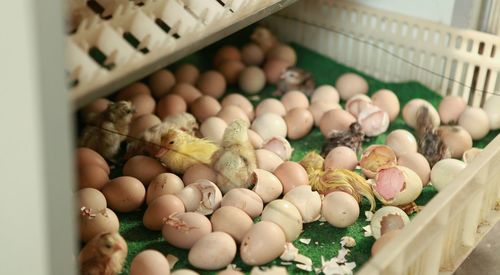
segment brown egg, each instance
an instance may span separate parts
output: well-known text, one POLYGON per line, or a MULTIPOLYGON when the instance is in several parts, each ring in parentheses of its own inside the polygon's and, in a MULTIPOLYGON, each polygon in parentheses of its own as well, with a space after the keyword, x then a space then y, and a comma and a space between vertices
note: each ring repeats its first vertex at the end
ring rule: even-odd
POLYGON ((398 129, 391 132, 387 137, 385 143, 388 146, 393 150, 397 157, 403 156, 405 154, 410 153, 417 152, 417 142, 415 138, 408 130, 398 129))
POLYGON ((203 95, 197 88, 192 85, 188 83, 179 83, 173 87, 170 93, 173 94, 179 95, 183 98, 187 105, 191 105, 194 101, 203 95))
POLYGON ((115 211, 125 213, 133 211, 139 208, 145 200, 146 192, 144 185, 138 180, 132 177, 125 176, 121 176, 113 179, 106 184, 102 190, 103 193, 106 198, 109 207, 115 211))
POLYGON ((80 168, 84 166, 98 166, 103 169, 106 173, 107 174, 109 174, 110 170, 109 166, 103 157, 99 154, 93 150, 89 148, 81 147, 83 148, 80 148, 76 149, 75 156, 76 154, 76 160, 78 168, 80 168))
POLYGON ((98 190, 93 188, 85 188, 78 190, 75 194, 77 201, 78 205, 77 206, 77 210, 80 211, 83 207, 92 209, 97 210, 105 209, 107 206, 106 199, 104 195, 98 190))
POLYGON ((286 161, 281 164, 274 170, 274 174, 280 181, 283 185, 283 193, 285 194, 296 186, 309 184, 308 175, 306 171, 299 163, 290 161, 286 161))
POLYGON ((104 187, 109 180, 108 173, 103 169, 99 166, 93 165, 87 165, 78 169, 78 189, 88 188, 92 188, 100 190, 104 187))
POLYGON ((338 104, 339 102, 339 95, 337 90, 333 86, 329 85, 322 85, 318 87, 314 90, 314 91, 311 98, 311 103, 318 102, 322 102, 331 104, 334 103, 338 104))
POLYGON ((257 149, 256 152, 257 165, 259 169, 262 169, 270 172, 274 172, 277 167, 283 163, 283 159, 281 158, 276 154, 268 150, 264 149, 257 149))
POLYGON ((213 213, 210 219, 214 231, 219 231, 224 232, 230 235, 237 243, 241 242, 244 236, 252 226, 253 222, 251 218, 242 210, 238 208, 231 206, 223 206, 217 210, 213 213))
POLYGON ((338 78, 336 82, 335 86, 342 100, 346 101, 353 96, 357 94, 366 94, 368 91, 368 84, 366 80, 360 76, 356 74, 352 73, 345 73, 338 78))
POLYGON ((281 102, 282 102, 286 110, 289 111, 292 109, 297 108, 308 108, 309 106, 309 102, 307 96, 303 93, 299 91, 290 91, 284 94, 281 98, 281 102))
POLYGON ((148 79, 148 84, 151 90, 153 96, 157 99, 161 98, 162 97, 167 93, 169 92, 171 88, 175 85, 176 80, 172 72, 168 70, 162 69, 152 74, 148 79))
POLYGON ((141 252, 134 257, 130 265, 130 275, 170 275, 170 266, 165 255, 155 250, 149 249, 141 252))
POLYGON ((217 68, 217 69, 224 77, 227 83, 231 85, 237 83, 240 73, 244 70, 245 66, 241 61, 235 60, 224 60, 217 68))
POLYGON ((263 202, 261 198, 254 192, 248 189, 244 188, 235 188, 228 191, 223 197, 221 203, 221 207, 228 206, 232 206, 238 208, 242 210, 246 213, 252 218, 259 216, 262 212, 263 208, 263 202))
POLYGON ((471 136, 473 140, 479 140, 483 138, 488 134, 489 130, 489 119, 487 113, 482 109, 478 107, 467 107, 462 113, 459 118, 458 124, 466 130, 471 136))
POLYGON ((322 133, 325 137, 329 137, 333 133, 339 131, 343 131, 348 130, 350 125, 357 121, 352 115, 345 111, 341 109, 334 109, 325 113, 322 117, 320 121, 320 129, 322 133))
POLYGON ((272 222, 266 221, 262 221, 253 225, 244 237, 240 247, 240 256, 243 262, 248 265, 256 266, 265 264, 279 257, 284 252, 286 241, 284 232, 279 226, 272 222))
POLYGON ((441 126, 437 129, 444 143, 450 152, 452 158, 460 158, 463 156, 464 152, 472 148, 473 144, 472 137, 463 127, 459 126, 441 126))
POLYGON ((212 227, 208 218, 201 214, 194 212, 188 212, 186 213, 177 213, 167 219, 162 229, 162 235, 167 242, 176 247, 184 249, 189 249, 201 238, 212 231, 212 227))
POLYGON ((444 97, 439 105, 438 112, 440 117, 443 124, 455 123, 458 122, 460 116, 467 106, 467 102, 462 98, 463 97, 450 95, 444 97))
POLYGON ((267 51, 267 56, 266 56, 268 60, 273 59, 280 59, 286 61, 289 66, 291 66, 295 65, 297 60, 297 56, 295 50, 291 47, 288 45, 284 44, 280 44, 272 48, 268 53, 267 51))
POLYGON ((224 107, 217 113, 217 117, 221 118, 222 119, 228 124, 229 124, 235 120, 238 119, 245 121, 250 125, 250 121, 248 117, 244 111, 240 108, 238 106, 230 105, 225 107, 224 107))
POLYGON ((170 194, 165 194, 153 200, 149 205, 145 212, 144 211, 143 222, 144 226, 148 229, 158 231, 162 229, 165 220, 173 214, 176 213, 185 213, 184 203, 177 196, 170 194))
POLYGON ((96 100, 87 105, 83 108, 81 109, 81 113, 85 121, 86 120, 87 121, 97 114, 99 114, 106 110, 110 102, 111 101, 105 98, 100 98, 96 100))
POLYGON ((422 182, 423 186, 427 185, 429 181, 431 168, 428 161, 424 156, 417 152, 410 152, 398 157, 398 165, 403 166, 409 168, 415 172, 420 178, 422 182))
POLYGON ((139 117, 146 114, 151 114, 154 112, 156 103, 153 97, 149 95, 141 94, 131 97, 130 100, 135 109, 135 114, 134 112, 133 118, 139 117))
POLYGON ((276 84, 279 80, 282 73, 289 67, 289 63, 286 61, 279 59, 268 59, 263 67, 263 70, 266 77, 266 81, 271 84, 276 84))
POLYGON ((341 109, 340 105, 336 103, 329 103, 320 101, 316 101, 311 104, 308 109, 311 113, 313 115, 314 121, 314 125, 319 128, 321 118, 326 112, 335 109, 341 109))
POLYGON ((205 95, 205 96, 200 97, 194 101, 192 105, 190 106, 191 112, 196 118, 198 121, 202 122, 206 119, 212 116, 214 116, 221 110, 221 106, 217 100, 213 97, 205 95))
POLYGON ((392 230, 386 233, 376 240, 371 249, 371 255, 373 256, 377 254, 379 250, 383 248, 388 242, 398 235, 401 231, 401 229, 395 229, 397 230, 392 230))
POLYGON ((241 50, 242 60, 245 65, 250 66, 260 66, 263 62, 265 58, 265 55, 262 49, 257 45, 253 43, 249 43, 244 46, 241 50))
POLYGON ((185 112, 187 111, 187 105, 183 98, 180 96, 176 94, 167 94, 159 100, 158 104, 156 106, 156 113, 160 119, 164 119, 168 116, 170 116, 185 112))
POLYGON ((248 99, 241 95, 236 93, 232 93, 224 97, 224 98, 221 103, 222 108, 223 107, 230 106, 232 105, 240 107, 246 114, 249 119, 249 120, 253 120, 254 116, 255 116, 254 112, 254 108, 250 101, 248 99))
POLYGON ((207 71, 201 74, 197 82, 197 86, 203 94, 211 96, 217 98, 221 97, 224 93, 226 88, 226 81, 223 75, 217 71, 210 70, 212 71, 207 71))
POLYGON ((193 85, 195 84, 199 76, 199 72, 198 68, 191 64, 181 64, 183 65, 179 66, 175 72, 175 76, 177 84, 178 83, 185 83, 193 85))
POLYGON ((217 51, 215 55, 213 63, 215 67, 218 67, 223 61, 232 60, 241 61, 241 54, 238 48, 237 48, 233 46, 224 46, 217 51))
POLYGON ((147 114, 136 118, 132 120, 132 121, 129 127, 129 136, 136 138, 139 138, 145 130, 150 128, 161 123, 161 121, 156 115, 152 114, 147 114))
POLYGON ((264 88, 266 81, 266 77, 263 70, 261 68, 254 66, 250 66, 242 70, 239 76, 238 82, 239 86, 245 93, 250 94, 255 94, 259 92, 264 88))
POLYGON ((190 264, 198 268, 206 270, 215 270, 223 268, 229 265, 233 260, 236 254, 237 248, 236 243, 230 235, 224 232, 213 232, 204 236, 197 242, 194 245, 189 252, 188 259, 190 264))
POLYGON ((161 163, 156 159, 144 156, 134 156, 127 161, 123 167, 123 176, 130 176, 138 179, 147 187, 152 180, 157 176, 162 173, 167 172, 165 167, 161 165, 161 163))
POLYGON ((118 232, 119 226, 119 222, 118 218, 114 212, 110 208, 106 208, 101 211, 92 211, 92 217, 85 215, 80 215, 79 219, 80 233, 80 241, 87 242, 96 236, 100 234, 108 232, 113 233, 118 232))
POLYGON ((146 84, 139 82, 135 82, 126 87, 120 91, 116 94, 115 99, 117 101, 124 100, 128 100, 133 97, 137 95, 143 94, 144 95, 151 95, 151 92, 149 88, 146 84))
POLYGON ((170 173, 162 173, 155 177, 150 183, 147 189, 146 200, 147 204, 149 204, 157 198, 164 195, 169 194, 176 194, 180 192, 184 188, 184 184, 182 180, 177 175, 170 173))
POLYGON ((205 179, 210 181, 212 182, 216 182, 216 180, 217 176, 215 171, 211 168, 206 165, 202 164, 196 164, 186 169, 186 170, 183 176, 183 181, 186 186, 197 181, 201 179, 205 179))
POLYGON ((344 146, 340 146, 331 150, 327 155, 324 162, 324 170, 333 169, 347 169, 352 171, 357 167, 358 161, 356 154, 351 148, 344 146))
POLYGON ((286 109, 282 102, 274 98, 267 98, 260 102, 257 106, 255 110, 255 116, 259 116, 264 114, 267 113, 274 113, 282 117, 286 115, 286 109))
POLYGON ((300 139, 308 134, 312 129, 314 125, 314 119, 311 113, 308 109, 299 107, 292 109, 286 114, 284 118, 287 125, 287 137, 292 140, 300 139))
POLYGON ((378 107, 388 113, 391 122, 395 120, 397 117, 399 113, 400 109, 400 103, 398 98, 395 94, 395 93, 390 90, 384 89, 378 91, 371 96, 372 104, 378 107))
MULTIPOLYGON (((204 120, 200 127, 200 131, 203 137, 214 142, 214 143, 219 144, 222 142, 223 136, 228 124, 222 118, 213 116, 208 118, 204 120)), ((233 107, 235 106, 230 106, 233 107)))

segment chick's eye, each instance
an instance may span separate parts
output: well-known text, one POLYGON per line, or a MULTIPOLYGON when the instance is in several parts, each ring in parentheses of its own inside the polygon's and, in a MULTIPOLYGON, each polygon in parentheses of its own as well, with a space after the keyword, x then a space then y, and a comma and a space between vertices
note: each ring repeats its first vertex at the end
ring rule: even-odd
POLYGON ((170 141, 169 144, 174 144, 174 141, 170 141))

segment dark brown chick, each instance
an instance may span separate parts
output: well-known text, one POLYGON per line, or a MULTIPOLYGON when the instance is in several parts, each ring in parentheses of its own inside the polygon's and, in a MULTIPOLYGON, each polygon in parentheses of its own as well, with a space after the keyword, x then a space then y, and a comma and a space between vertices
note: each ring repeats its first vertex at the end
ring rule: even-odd
POLYGON ((296 90, 301 91, 308 96, 311 96, 315 88, 315 82, 313 77, 311 73, 297 67, 288 67, 286 71, 282 73, 279 80, 277 84, 277 90, 274 95, 282 95, 289 91, 296 90))
POLYGON ((80 253, 78 258, 80 267, 80 275, 114 275, 121 272, 128 252, 128 248, 126 242, 120 234, 116 233, 104 233, 95 237, 84 246, 80 253))
POLYGON ((353 122, 350 126, 348 130, 334 133, 326 140, 322 150, 322 156, 325 157, 333 149, 340 146, 345 146, 350 148, 356 152, 356 153, 360 152, 362 143, 364 139, 365 135, 361 129, 361 125, 357 122, 353 122))
POLYGON ((418 152, 424 156, 428 161, 431 167, 440 160, 445 158, 449 158, 450 154, 448 149, 441 138, 438 130, 434 126, 432 122, 431 116, 429 114, 429 109, 425 106, 423 106, 418 109, 417 114, 417 130, 418 152))

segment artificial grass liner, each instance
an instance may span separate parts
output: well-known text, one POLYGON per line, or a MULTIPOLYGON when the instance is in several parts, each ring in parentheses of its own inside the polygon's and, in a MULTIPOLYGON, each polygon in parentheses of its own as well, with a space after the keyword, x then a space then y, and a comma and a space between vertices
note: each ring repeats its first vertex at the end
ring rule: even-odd
MULTIPOLYGON (((358 269, 369 259, 371 246, 374 242, 374 237, 364 237, 362 228, 370 223, 365 220, 364 212, 369 210, 369 203, 365 198, 361 204, 360 215, 357 222, 345 229, 334 228, 326 222, 315 222, 304 225, 304 230, 299 238, 311 239, 310 245, 303 244, 297 239, 294 243, 301 253, 311 258, 315 267, 321 267, 321 255, 327 260, 337 255, 340 246, 340 239, 347 235, 353 237, 357 244, 350 252, 347 259, 356 263, 358 269)), ((383 88, 392 90, 397 94, 402 107, 410 100, 414 98, 423 98, 437 107, 442 97, 426 87, 416 82, 394 83, 385 83, 334 61, 299 45, 293 44, 298 56, 298 67, 312 72, 318 86, 324 84, 334 85, 336 79, 342 74, 348 72, 354 72, 360 74, 369 82, 369 95, 383 88)), ((145 207, 132 213, 124 214, 117 213, 120 220, 120 232, 127 241, 129 251, 123 274, 128 274, 130 263, 134 256, 144 249, 155 249, 165 254, 172 254, 179 258, 179 262, 175 266, 174 270, 182 268, 187 268, 195 270, 202 274, 215 274, 215 272, 202 271, 190 266, 187 260, 188 251, 171 246, 164 240, 160 232, 150 231, 143 226, 142 219, 145 207)), ((298 161, 308 152, 312 150, 320 151, 325 139, 316 127, 309 135, 300 140, 290 141, 294 150, 291 160, 298 161)), ((187 57, 176 64, 191 63, 197 66, 202 70, 210 69, 214 51, 225 42, 217 43, 213 46, 187 57)), ((390 126, 387 132, 364 142, 363 149, 372 144, 383 144, 387 134, 396 129, 405 129, 415 133, 405 123, 400 115, 390 126)), ((417 201, 417 205, 424 205, 436 194, 436 190, 431 186, 426 186, 417 201)), ((255 105, 263 99, 270 97, 275 88, 268 85, 257 97, 249 96, 250 101, 255 105)), ((484 148, 500 131, 492 131, 483 140, 474 142, 474 146, 484 148)), ((244 264, 237 255, 233 263, 247 273, 253 268, 244 264)), ((248 40, 236 38, 244 34, 238 33, 228 40, 234 45, 240 46, 248 40)), ((291 265, 286 267, 290 274, 306 274, 308 273, 291 265)), ((240 92, 236 86, 228 87, 227 92, 240 92)), ((266 266, 280 265, 281 260, 277 259, 266 266)))

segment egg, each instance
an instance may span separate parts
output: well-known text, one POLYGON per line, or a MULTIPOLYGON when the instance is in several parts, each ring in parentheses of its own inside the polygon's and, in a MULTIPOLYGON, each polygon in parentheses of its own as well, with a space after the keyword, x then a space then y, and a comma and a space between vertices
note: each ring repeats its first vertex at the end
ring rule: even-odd
POLYGON ((240 247, 240 256, 242 261, 247 265, 256 266, 262 265, 270 262, 280 256, 284 252, 286 241, 284 233, 280 227, 272 222, 262 221, 253 225, 243 238, 240 247))
POLYGON ((215 211, 212 215, 210 219, 214 232, 220 231, 229 234, 237 243, 241 243, 244 236, 252 226, 253 222, 251 218, 242 210, 238 208, 231 206, 223 206, 215 211))
POLYGON ((138 179, 147 187, 152 180, 157 176, 162 173, 167 172, 164 166, 162 166, 160 162, 156 159, 144 156, 134 156, 127 161, 123 167, 123 176, 130 176, 138 179))
POLYGON ((103 169, 99 166, 93 165, 88 165, 82 167, 78 169, 78 189, 88 188, 92 188, 100 190, 104 187, 109 180, 108 173, 103 169))
POLYGON ((98 211, 95 210, 91 212, 94 216, 90 217, 89 215, 80 215, 79 219, 80 231, 80 240, 83 242, 87 242, 96 236, 100 234, 108 232, 113 233, 118 232, 119 226, 119 222, 118 218, 114 212, 110 208, 106 208, 98 211))
POLYGON ((92 209, 97 210, 105 209, 107 206, 106 198, 105 197, 99 190, 92 188, 85 188, 78 190, 75 194, 75 196, 78 204, 77 205, 77 210, 80 211, 83 207, 92 209))
POLYGON ((146 201, 148 205, 157 198, 164 195, 169 194, 176 194, 184 188, 184 184, 182 180, 176 175, 172 173, 161 173, 154 178, 150 183, 147 188, 146 197, 146 201))
POLYGON ((344 146, 340 146, 333 149, 329 152, 325 158, 324 165, 324 170, 333 169, 347 169, 353 171, 356 167, 358 163, 357 157, 355 152, 351 148, 344 146))
POLYGON ((151 202, 145 212, 144 211, 143 222, 144 226, 148 229, 157 231, 161 230, 164 224, 164 220, 171 216, 172 214, 177 213, 185 213, 185 208, 183 202, 177 196, 170 194, 166 194, 158 197, 151 202))
POLYGON ((319 102, 330 103, 330 104, 334 103, 338 104, 339 102, 339 94, 337 90, 333 86, 329 85, 322 85, 318 87, 314 90, 314 91, 311 98, 311 103, 319 102))
POLYGON ((184 213, 179 213, 172 215, 166 220, 162 230, 162 234, 164 238, 169 244, 182 249, 189 249, 200 239, 212 231, 212 227, 208 218, 201 214, 194 212, 188 212, 184 213))
POLYGON ((189 106, 197 99, 203 95, 198 89, 190 84, 186 83, 178 83, 178 84, 174 86, 171 90, 170 94, 173 94, 181 96, 184 100, 187 105, 189 106))
POLYGON ((243 273, 237 269, 232 269, 234 268, 230 265, 227 265, 229 266, 225 269, 218 272, 217 271, 217 275, 244 275, 244 273, 243 273))
POLYGON ((371 220, 370 225, 372 232, 373 238, 377 239, 391 231, 403 229, 410 221, 409 217, 404 211, 397 207, 391 206, 384 206, 376 211, 373 215, 371 220))
POLYGON ((151 95, 151 92, 148 86, 143 83, 139 82, 135 82, 126 87, 120 91, 116 94, 115 99, 116 101, 125 100, 129 100, 134 96, 142 94, 145 95, 151 95))
POLYGON ((397 229, 396 230, 392 230, 386 233, 376 240, 371 249, 371 255, 373 256, 377 254, 379 250, 383 247, 401 232, 401 230, 397 229))
POLYGON ((258 216, 262 213, 263 205, 262 199, 254 192, 248 189, 244 188, 234 188, 227 192, 222 199, 221 204, 222 207, 227 206, 231 206, 236 207, 242 210, 246 213, 252 218, 254 218, 258 216))
POLYGON ((283 117, 284 116, 285 116, 287 111, 286 110, 285 106, 279 100, 272 98, 267 98, 260 102, 257 106, 255 110, 255 115, 258 116, 262 115, 266 113, 273 113, 283 117))
POLYGON ((364 94, 358 94, 353 96, 347 100, 345 107, 345 110, 355 117, 358 117, 359 113, 364 109, 371 105, 372 105, 372 103, 371 98, 364 94))
POLYGON ((108 108, 108 106, 111 101, 107 99, 103 98, 98 98, 100 99, 95 100, 81 109, 81 113, 85 121, 86 121, 90 122, 91 118, 95 116, 96 114, 100 114, 101 113, 108 108))
POLYGON ((168 116, 176 115, 180 113, 186 112, 187 108, 187 104, 181 96, 174 94, 167 94, 159 100, 157 105, 156 106, 156 113, 160 119, 164 119, 168 116))
POLYGON ((89 148, 82 147, 75 150, 76 161, 78 168, 80 168, 86 166, 97 166, 104 170, 108 175, 110 171, 110 170, 109 166, 105 160, 100 154, 89 148))
POLYGON ((361 110, 357 117, 358 122, 361 126, 361 130, 365 133, 366 136, 371 137, 377 136, 383 133, 388 129, 390 121, 389 119, 389 115, 384 111, 378 107, 374 105, 368 105, 367 107, 361 110))
POLYGON ((148 84, 151 90, 153 96, 158 99, 162 97, 167 93, 169 92, 171 88, 175 85, 176 80, 174 75, 171 71, 163 69, 152 74, 148 79, 148 84))
POLYGON ((249 120, 253 120, 254 116, 255 116, 254 112, 254 108, 252 104, 248 99, 241 95, 239 94, 233 93, 226 96, 225 96, 221 102, 221 106, 224 107, 233 105, 238 107, 242 109, 245 113, 247 116, 249 120))
POLYGON ((241 59, 241 54, 238 48, 237 48, 233 46, 225 46, 217 50, 214 57, 213 63, 215 67, 219 66, 223 61, 232 60, 240 61, 241 59))
POLYGON ((261 137, 254 131, 250 129, 247 129, 248 134, 250 142, 252 145, 254 149, 259 149, 262 147, 263 143, 263 141, 261 137))
POLYGON ((360 76, 356 74, 352 73, 345 73, 336 80, 335 87, 339 93, 341 99, 346 101, 353 96, 357 94, 366 94, 368 91, 368 84, 366 80, 360 76))
POLYGON ((376 175, 372 187, 374 195, 385 205, 405 205, 414 201, 421 194, 423 185, 421 180, 418 174, 409 168, 401 166, 392 167, 380 169, 376 175))
POLYGON ((237 83, 240 75, 243 70, 245 69, 245 65, 240 61, 236 60, 226 60, 221 63, 217 68, 219 72, 223 75, 227 83, 227 84, 231 85, 237 83))
POLYGON ((290 159, 291 155, 292 155, 293 149, 290 144, 285 138, 279 137, 272 137, 262 143, 262 149, 265 149, 270 151, 274 153, 280 157, 281 159, 285 161, 290 159))
POLYGON ((416 98, 411 100, 403 107, 402 114, 404 120, 408 126, 415 129, 417 125, 417 118, 419 111, 420 107, 427 107, 432 123, 434 127, 438 127, 440 124, 440 118, 438 113, 434 107, 428 102, 420 98, 416 98))
POLYGON ((417 152, 417 143, 416 139, 413 134, 406 130, 398 129, 391 132, 387 137, 385 143, 388 146, 393 150, 397 157, 400 157, 408 153, 412 153, 417 152))
POLYGON ((500 129, 500 96, 496 95, 495 95, 488 97, 485 102, 483 108, 486 113, 487 114, 490 125, 490 129, 492 130, 496 130, 500 129))
POLYGON ((194 101, 190 107, 191 111, 191 113, 195 116, 198 121, 202 122, 206 119, 212 116, 214 116, 221 110, 221 106, 217 100, 213 97, 205 95, 200 97, 194 101))
POLYGON ((253 43, 249 43, 242 47, 241 51, 241 55, 243 63, 248 66, 260 66, 263 62, 265 58, 265 55, 262 49, 257 45, 253 43))
POLYGON ((262 213, 262 221, 269 221, 274 223, 278 225, 284 231, 287 242, 291 242, 298 238, 298 237, 302 231, 302 217, 300 213, 296 207, 290 202, 282 199, 277 199, 279 200, 274 200, 267 204, 262 213))
POLYGON ((421 154, 417 152, 410 152, 402 155, 398 158, 398 165, 403 166, 409 168, 415 172, 420 178, 424 186, 427 185, 430 179, 430 174, 431 168, 426 158, 421 154))
POLYGON ((284 119, 286 123, 287 127, 287 137, 292 140, 296 140, 301 138, 307 135, 312 129, 314 125, 314 119, 311 113, 306 108, 302 108, 298 107, 290 110, 285 116, 284 119))
POLYGON ((130 265, 130 275, 170 275, 170 267, 169 263, 164 255, 156 250, 148 249, 141 252, 134 257, 130 265))
POLYGON ((458 122, 458 120, 461 114, 467 107, 467 103, 462 97, 450 95, 451 96, 445 96, 440 103, 438 108, 438 112, 441 120, 443 124, 447 124, 454 123, 458 122))
POLYGON ((255 151, 256 155, 257 163, 258 168, 271 172, 275 172, 274 171, 279 165, 283 163, 283 159, 274 153, 268 150, 264 149, 259 149, 255 151))
POLYGON ((145 200, 146 192, 144 185, 138 180, 132 177, 126 176, 122 176, 113 179, 103 187, 102 192, 106 198, 109 208, 115 211, 126 213, 133 211, 139 208, 145 200))
POLYGON ((256 94, 264 88, 266 81, 266 79, 264 71, 258 67, 254 66, 250 66, 242 70, 239 76, 238 82, 240 87, 245 93, 250 94, 256 94))
POLYGON ((320 101, 316 101, 311 104, 308 109, 311 113, 313 115, 314 123, 315 126, 318 127, 320 126, 320 121, 323 115, 328 111, 335 109, 341 109, 341 106, 336 103, 328 103, 320 101))
POLYGON ((152 127, 161 123, 161 120, 156 115, 152 114, 147 114, 136 118, 132 120, 130 125, 129 128, 129 136, 133 137, 134 138, 140 138, 144 131, 152 127))
POLYGON ((135 112, 133 116, 133 118, 139 117, 146 114, 152 114, 155 110, 156 103, 153 97, 149 95, 144 94, 140 94, 134 96, 129 99, 134 107, 135 108, 135 112))
POLYGON ((380 169, 396 166, 397 162, 397 157, 393 150, 389 147, 385 145, 374 144, 369 146, 364 152, 361 157, 359 164, 361 166, 363 174, 369 178, 373 178, 380 169))
POLYGON ((309 103, 308 99, 306 95, 300 91, 290 91, 286 93, 281 97, 281 101, 287 111, 289 111, 295 108, 307 108, 309 107, 309 103))
POLYGON ((177 270, 172 272, 171 275, 198 275, 200 274, 196 272, 188 269, 179 269, 177 270))
POLYGON ((358 203, 354 197, 347 193, 340 191, 335 191, 330 193, 323 198, 321 213, 328 223, 335 227, 340 228, 345 228, 354 223, 357 219, 359 215, 359 207, 358 203))
POLYGON ((274 171, 274 175, 279 179, 283 186, 283 190, 284 194, 291 190, 295 187, 301 185, 308 185, 309 183, 308 175, 305 169, 299 163, 290 161, 286 161, 279 165, 274 171))
POLYGON ((244 111, 240 108, 238 106, 230 105, 225 107, 224 107, 217 113, 217 117, 219 117, 224 120, 227 124, 229 124, 235 120, 238 119, 242 120, 246 122, 250 125, 250 121, 248 117, 244 111))
POLYGON ((458 124, 464 128, 471 136, 473 140, 478 140, 484 138, 488 133, 490 128, 489 123, 488 115, 483 109, 476 107, 467 107, 462 113, 459 118, 458 124))
POLYGON ((471 135, 461 126, 439 126, 438 131, 439 135, 450 153, 452 158, 461 158, 464 152, 472 148, 473 143, 471 135))
POLYGON ((219 145, 222 141, 225 130, 226 129, 228 124, 221 118, 214 116, 208 118, 204 120, 200 127, 200 131, 203 137, 219 145))
POLYGON ((289 66, 291 66, 295 65, 297 60, 297 56, 295 50, 291 47, 289 45, 283 44, 279 44, 267 52, 267 56, 266 57, 268 60, 273 59, 278 59, 286 61, 289 66))
POLYGON ((279 80, 282 73, 289 67, 289 63, 287 61, 279 59, 268 59, 264 65, 263 68, 266 77, 266 81, 271 84, 277 84, 279 80))
POLYGON ((202 179, 204 179, 208 180, 212 182, 216 182, 216 173, 212 168, 207 166, 208 165, 200 164, 194 164, 187 169, 183 175, 183 182, 187 185, 188 185, 202 179))
POLYGON ((390 90, 386 89, 381 89, 376 92, 371 96, 372 104, 378 107, 387 113, 391 122, 396 119, 400 111, 400 103, 398 98, 394 92, 390 90))
POLYGON ((430 179, 433 186, 439 191, 443 190, 448 184, 456 178, 456 177, 466 166, 464 162, 459 160, 453 159, 442 159, 433 166, 431 170, 430 179))
POLYGON ((236 254, 237 247, 235 242, 231 236, 224 232, 213 232, 204 236, 198 241, 193 246, 189 252, 188 257, 189 263, 195 267, 206 270, 214 270, 223 268, 230 264, 233 260, 236 254))
POLYGON ((320 121, 320 130, 323 135, 328 138, 335 132, 344 131, 348 130, 350 125, 357 121, 352 115, 345 111, 341 109, 334 109, 325 113, 322 117, 320 121))
POLYGON ((287 126, 285 120, 280 116, 276 114, 272 113, 264 113, 264 114, 257 116, 251 125, 251 129, 261 136, 265 140, 271 138, 275 136, 286 137, 287 133, 287 126))
POLYGON ((226 88, 226 81, 223 75, 219 72, 211 70, 212 71, 207 71, 201 74, 197 82, 197 86, 203 94, 217 98, 221 97, 224 93, 226 88))
POLYGON ((264 203, 267 203, 278 198, 282 194, 283 190, 283 186, 279 179, 275 175, 268 171, 261 169, 254 169, 252 176, 252 183, 254 186, 252 190, 261 198, 264 203))
POLYGON ((199 72, 198 68, 191 64, 181 64, 183 65, 179 66, 175 72, 175 76, 177 84, 178 83, 187 83, 193 85, 195 84, 199 76, 199 72))
POLYGON ((322 201, 320 196, 318 192, 312 190, 310 185, 301 185, 294 188, 287 193, 282 199, 292 203, 297 209, 300 213, 302 218, 303 223, 309 223, 315 221, 319 219, 321 215, 321 211, 322 201))
POLYGON ((209 215, 213 213, 216 209, 220 207, 222 198, 222 194, 217 185, 209 180, 205 179, 200 179, 196 181, 186 186, 186 187, 176 194, 182 201, 184 204, 186 211, 195 211, 204 215, 209 215))

